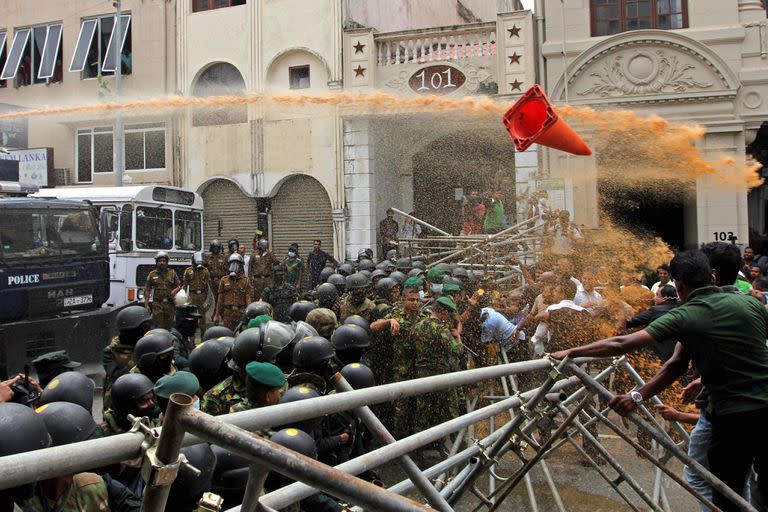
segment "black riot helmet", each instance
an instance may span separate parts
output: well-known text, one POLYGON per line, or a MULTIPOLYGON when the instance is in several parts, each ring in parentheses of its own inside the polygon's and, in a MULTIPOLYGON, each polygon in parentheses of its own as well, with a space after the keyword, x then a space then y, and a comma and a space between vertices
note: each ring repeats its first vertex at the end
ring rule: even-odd
POLYGON ((292 359, 293 350, 297 342, 302 339, 307 337, 319 335, 316 329, 311 325, 304 321, 298 321, 293 326, 294 332, 294 336, 290 343, 279 353, 276 359, 276 365, 287 374, 291 372, 294 369, 292 359))
MULTIPOLYGON (((138 405, 141 398, 151 392, 153 392, 154 384, 146 375, 135 373, 128 373, 117 378, 112 386, 112 408, 119 419, 124 419, 128 414, 132 414, 137 417, 148 415, 146 411, 140 411, 138 405)), ((159 414, 159 407, 155 411, 155 416, 159 414)))
POLYGON ((358 362, 353 362, 343 367, 340 372, 346 381, 355 389, 360 389, 375 386, 375 379, 372 370, 367 366, 358 362))
POLYGON ((272 317, 274 316, 274 311, 272 305, 267 302, 259 300, 260 301, 253 302, 248 305, 245 310, 244 315, 246 322, 250 320, 259 316, 266 315, 272 317))
POLYGON ((320 281, 324 283, 325 282, 327 281, 328 277, 336 272, 334 268, 332 267, 326 266, 321 270, 320 275, 320 281))
POLYGON ((369 277, 372 283, 372 284, 376 284, 379 280, 383 278, 388 277, 388 273, 383 270, 377 269, 373 271, 369 277))
POLYGON ((358 263, 358 270, 361 271, 367 270, 368 271, 372 271, 374 268, 374 262, 369 259, 361 259, 358 263))
POLYGON ((337 290, 340 295, 344 293, 345 289, 346 283, 345 277, 341 274, 335 273, 328 277, 327 283, 329 283, 335 286, 337 290))
POLYGON ((332 305, 337 301, 339 297, 339 293, 336 286, 331 283, 323 283, 316 288, 314 295, 315 298, 321 306, 324 305, 332 305))
POLYGON ((288 346, 293 339, 295 333, 289 325, 272 320, 261 325, 257 328, 248 328, 238 335, 232 349, 232 361, 243 373, 248 363, 255 361, 264 362, 272 362, 283 349, 288 346))
POLYGON ((131 331, 140 329, 143 334, 145 332, 150 328, 152 320, 151 315, 147 309, 141 306, 135 305, 128 306, 119 311, 116 316, 116 327, 118 331, 123 332, 131 331))
POLYGON ((184 511, 197 510, 197 504, 203 494, 210 489, 213 475, 218 460, 211 446, 206 443, 201 443, 195 445, 182 448, 181 453, 190 465, 182 464, 179 468, 176 477, 171 485, 167 502, 172 503, 175 510, 184 511), (194 472, 189 465, 200 470, 194 472))
POLYGON ((353 324, 361 327, 367 331, 370 336, 371 332, 370 323, 366 319, 359 315, 349 315, 343 322, 344 326, 345 325, 353 324))
POLYGON ((196 252, 192 254, 191 261, 192 267, 197 269, 198 268, 202 268, 204 265, 204 260, 202 252, 196 252))
POLYGON ((56 402, 70 402, 78 405, 89 411, 93 408, 95 382, 83 374, 76 372, 65 372, 57 376, 49 382, 43 390, 41 397, 41 403, 46 404, 56 402))
POLYGON ((192 350, 189 356, 189 369, 198 379, 203 390, 207 391, 232 374, 227 364, 231 356, 231 351, 233 344, 233 338, 227 337, 222 338, 206 340, 192 350))
POLYGON ((467 270, 461 267, 456 267, 452 272, 453 277, 462 280, 468 280, 469 276, 467 270))
POLYGON ((172 360, 172 353, 174 349, 173 338, 170 332, 167 336, 160 332, 150 332, 138 341, 134 350, 134 356, 137 366, 142 373, 154 381, 155 381, 170 371, 172 360))
POLYGON ((410 258, 406 257, 398 258, 395 264, 397 269, 397 270, 405 273, 412 269, 413 267, 412 263, 410 258))
POLYGON ((408 278, 413 277, 420 277, 425 272, 421 269, 418 268, 414 268, 408 272, 407 276, 408 278))
POLYGON ((376 265, 375 269, 384 271, 388 274, 393 271, 394 271, 396 267, 395 266, 391 261, 387 260, 383 260, 383 261, 376 265))
POLYGON ((215 239, 213 240, 212 240, 209 246, 209 248, 210 252, 215 254, 220 252, 222 247, 221 243, 219 240, 215 239))
POLYGON ((368 332, 361 327, 353 324, 347 324, 339 327, 333 334, 331 339, 337 358, 344 364, 348 364, 360 361, 367 348, 370 346, 370 337, 368 332))
POLYGON ((239 248, 239 244, 240 245, 238 240, 233 238, 234 239, 230 239, 227 243, 227 246, 230 253, 233 254, 238 253, 239 248))
POLYGON ((426 270, 426 263, 425 265, 424 261, 418 260, 414 260, 412 263, 413 268, 417 268, 424 271, 426 270))
POLYGON ((390 277, 380 279, 376 284, 375 289, 378 297, 387 301, 391 300, 392 290, 396 287, 402 285, 397 281, 390 277))
POLYGON ((397 281, 398 283, 402 285, 405 281, 407 279, 406 275, 402 272, 398 270, 390 273, 389 277, 397 281))
POLYGON ((229 256, 228 261, 228 271, 230 275, 235 274, 243 273, 244 269, 244 261, 243 256, 236 252, 234 252, 229 256))
POLYGON ((236 506, 242 502, 248 478, 249 470, 249 460, 242 456, 218 446, 214 445, 211 447, 215 455, 216 463, 210 488, 210 491, 219 496, 230 506, 236 506))
POLYGON ((358 273, 346 277, 345 282, 345 289, 350 292, 354 290, 367 288, 370 284, 369 280, 365 275, 358 273))
MULTIPOLYGON (((279 404, 289 403, 319 397, 320 393, 314 388, 307 386, 293 386, 285 391, 279 400, 279 404)), ((321 426, 322 422, 323 416, 297 422, 290 422, 282 427, 286 428, 291 427, 300 429, 306 433, 313 434, 321 426)))
POLYGON ((36 411, 43 419, 52 441, 52 446, 59 446, 88 440, 97 428, 90 411, 76 404, 68 402, 51 402, 38 407, 36 411))
POLYGON ((325 338, 318 336, 311 336, 298 341, 294 348, 293 355, 293 361, 294 367, 298 370, 313 371, 323 370, 334 355, 333 345, 325 338))
POLYGON ((389 260, 392 262, 396 261, 397 257, 398 257, 398 253, 397 249, 391 249, 387 251, 385 256, 387 260, 389 260))
POLYGON ((305 320, 309 312, 317 307, 313 302, 307 301, 301 301, 293 303, 288 310, 288 315, 290 319, 294 322, 303 321, 305 320))
POLYGON ((270 437, 270 441, 308 457, 315 459, 317 458, 317 450, 315 440, 308 434, 299 429, 293 428, 286 428, 275 433, 270 437))
POLYGON ((49 447, 51 443, 51 438, 46 428, 44 420, 29 407, 11 402, 0 403, 0 457, 49 447))
POLYGON ((221 337, 232 337, 234 333, 226 327, 222 326, 212 326, 207 329, 203 335, 202 341, 205 341, 221 337))
POLYGON ((345 277, 352 275, 355 271, 353 266, 348 263, 344 263, 340 265, 336 268, 336 273, 341 275, 345 277))

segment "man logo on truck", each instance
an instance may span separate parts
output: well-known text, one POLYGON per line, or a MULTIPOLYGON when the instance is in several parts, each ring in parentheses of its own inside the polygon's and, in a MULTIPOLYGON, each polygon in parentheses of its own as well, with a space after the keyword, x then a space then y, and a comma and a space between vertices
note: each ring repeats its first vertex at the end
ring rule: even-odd
POLYGON ((31 275, 8 276, 8 286, 14 286, 32 284, 40 282, 40 274, 30 274, 31 275))

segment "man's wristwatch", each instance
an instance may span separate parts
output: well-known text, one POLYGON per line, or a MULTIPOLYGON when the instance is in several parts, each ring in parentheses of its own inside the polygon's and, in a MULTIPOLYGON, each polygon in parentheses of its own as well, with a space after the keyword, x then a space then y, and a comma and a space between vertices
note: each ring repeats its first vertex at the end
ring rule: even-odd
POLYGON ((637 391, 630 391, 629 395, 635 404, 640 405, 644 400, 643 396, 637 391))

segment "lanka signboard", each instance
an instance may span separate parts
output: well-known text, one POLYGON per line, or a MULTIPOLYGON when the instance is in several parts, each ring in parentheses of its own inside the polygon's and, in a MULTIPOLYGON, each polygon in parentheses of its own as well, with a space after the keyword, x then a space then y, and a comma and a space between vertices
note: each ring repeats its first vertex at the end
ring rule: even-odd
POLYGON ((54 183, 54 157, 53 148, 37 148, 33 149, 9 150, 5 153, 0 152, 0 160, 15 160, 19 162, 19 171, 18 182, 43 187, 52 186, 54 183))

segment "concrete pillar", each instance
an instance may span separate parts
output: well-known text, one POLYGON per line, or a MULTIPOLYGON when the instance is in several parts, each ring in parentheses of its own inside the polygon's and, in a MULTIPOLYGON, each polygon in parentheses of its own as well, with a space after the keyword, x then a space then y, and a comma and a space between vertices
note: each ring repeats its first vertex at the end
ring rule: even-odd
POLYGON ((366 248, 376 249, 376 227, 373 215, 376 209, 375 199, 376 195, 373 172, 374 164, 371 135, 368 121, 361 119, 345 119, 344 124, 343 149, 344 189, 346 212, 346 256, 351 258, 356 256, 359 250, 366 248))

